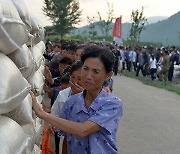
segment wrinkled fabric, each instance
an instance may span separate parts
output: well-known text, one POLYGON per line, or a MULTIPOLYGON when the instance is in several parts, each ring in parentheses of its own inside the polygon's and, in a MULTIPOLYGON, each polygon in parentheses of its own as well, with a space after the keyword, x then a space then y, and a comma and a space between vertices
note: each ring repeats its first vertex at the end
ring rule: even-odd
POLYGON ((0 95, 0 114, 5 114, 11 111, 20 105, 21 103, 28 94, 31 88, 32 87, 28 84, 27 80, 25 80, 21 73, 16 66, 8 57, 1 53, 0 54, 0 95))
POLYGON ((1 116, 0 119, 0 153, 3 154, 18 154, 26 153, 26 150, 28 145, 28 141, 26 135, 23 130, 16 122, 9 118, 4 116, 1 116))

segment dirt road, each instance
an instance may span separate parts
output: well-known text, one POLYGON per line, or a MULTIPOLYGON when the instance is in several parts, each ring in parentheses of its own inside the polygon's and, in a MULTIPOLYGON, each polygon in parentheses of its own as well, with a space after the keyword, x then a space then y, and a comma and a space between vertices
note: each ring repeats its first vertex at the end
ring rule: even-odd
POLYGON ((143 85, 140 81, 122 76, 115 76, 114 79, 114 89, 113 93, 122 99, 124 108, 124 115, 120 123, 118 133, 117 143, 119 150, 121 154, 180 154, 180 96, 174 93, 161 89, 145 85, 143 85))

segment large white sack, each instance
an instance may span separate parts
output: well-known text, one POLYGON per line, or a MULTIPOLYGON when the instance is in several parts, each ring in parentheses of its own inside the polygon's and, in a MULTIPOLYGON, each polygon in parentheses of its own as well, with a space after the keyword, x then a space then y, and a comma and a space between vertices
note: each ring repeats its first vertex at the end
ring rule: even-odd
POLYGON ((28 8, 27 10, 26 2, 25 4, 24 0, 12 0, 12 1, 14 4, 18 12, 20 17, 22 20, 26 25, 29 32, 31 31, 32 27, 31 28, 31 23, 28 8))
POLYGON ((21 73, 13 62, 8 57, 1 53, 0 54, 0 114, 5 114, 11 111, 20 105, 20 104, 28 94, 31 88, 27 81, 22 75, 21 73))
POLYGON ((16 50, 21 46, 26 43, 29 42, 30 38, 29 32, 28 32, 27 28, 19 16, 19 15, 16 8, 12 2, 11 0, 0 0, 0 52, 2 52, 5 54, 9 54, 16 50))
POLYGON ((26 153, 28 142, 26 135, 23 130, 16 122, 9 118, 8 117, 0 116, 0 154, 26 154, 26 153))
POLYGON ((39 146, 41 145, 43 132, 43 125, 44 125, 42 120, 38 118, 37 117, 34 123, 35 127, 35 144, 39 146))
POLYGON ((30 20, 32 29, 31 30, 31 34, 33 34, 33 35, 37 33, 39 30, 39 26, 36 18, 31 14, 30 15, 30 20))
POLYGON ((174 70, 176 71, 180 71, 180 65, 174 65, 174 70))
POLYGON ((36 96, 38 96, 44 93, 43 92, 43 91, 45 79, 43 75, 43 74, 38 71, 36 71, 33 76, 28 79, 28 80, 31 85, 32 89, 32 90, 36 96))
POLYGON ((33 56, 36 63, 36 69, 37 71, 40 67, 40 66, 44 64, 45 60, 44 56, 43 55, 43 49, 41 48, 36 47, 38 46, 34 46, 31 48, 31 52, 33 56))
POLYGON ((44 95, 44 97, 42 103, 44 106, 50 109, 51 109, 51 99, 49 97, 47 91, 44 95))
POLYGON ((37 45, 36 43, 36 47, 40 49, 43 55, 45 53, 46 47, 43 41, 40 41, 37 45))
POLYGON ((41 151, 39 147, 35 144, 34 147, 33 154, 41 154, 41 151))
POLYGON ((28 149, 29 153, 33 150, 35 142, 35 128, 34 123, 33 123, 26 125, 22 126, 23 129, 27 136, 28 140, 28 149))
POLYGON ((36 67, 37 67, 34 59, 31 53, 31 52, 27 46, 27 45, 24 44, 21 49, 19 49, 12 53, 8 55, 9 59, 10 57, 11 59, 16 65, 18 67, 22 74, 26 79, 30 77, 31 75, 35 73, 36 69, 36 67))
POLYGON ((33 123, 32 110, 32 99, 29 93, 19 106, 10 112, 6 114, 6 116, 12 119, 18 123, 18 124, 22 126, 22 125, 26 125, 32 123, 33 123))
POLYGON ((37 44, 41 41, 43 41, 45 36, 44 33, 44 29, 42 25, 39 20, 34 17, 32 17, 32 27, 35 27, 31 30, 33 30, 33 33, 32 33, 34 37, 32 43, 33 46, 37 44), (38 25, 38 29, 37 27, 38 25))

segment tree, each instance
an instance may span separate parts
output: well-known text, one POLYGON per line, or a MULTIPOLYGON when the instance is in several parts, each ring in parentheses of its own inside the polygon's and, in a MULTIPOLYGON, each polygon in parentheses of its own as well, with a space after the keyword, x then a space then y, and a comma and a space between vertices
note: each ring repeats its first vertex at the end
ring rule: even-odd
POLYGON ((79 1, 77 0, 44 0, 45 5, 43 8, 43 12, 52 20, 54 27, 57 33, 58 32, 61 36, 61 38, 67 33, 74 28, 74 26, 80 22, 80 18, 82 11, 79 7, 79 1))
POLYGON ((87 20, 89 24, 88 29, 89 27, 89 33, 93 38, 97 35, 96 26, 96 20, 94 16, 91 18, 88 16, 87 15, 87 20))
POLYGON ((108 9, 107 16, 108 14, 107 20, 102 20, 102 19, 101 15, 99 11, 97 12, 99 20, 98 24, 100 29, 102 33, 105 37, 109 37, 108 36, 109 31, 112 29, 112 20, 114 19, 113 15, 114 17, 113 13, 114 13, 113 5, 110 5, 109 1, 108 3, 107 1, 108 9))
POLYGON ((143 12, 144 8, 142 6, 142 11, 140 12, 137 10, 134 11, 133 9, 131 16, 132 25, 131 23, 131 28, 129 36, 130 40, 135 43, 139 41, 140 36, 141 32, 145 29, 145 24, 147 23, 147 19, 144 17, 143 12))

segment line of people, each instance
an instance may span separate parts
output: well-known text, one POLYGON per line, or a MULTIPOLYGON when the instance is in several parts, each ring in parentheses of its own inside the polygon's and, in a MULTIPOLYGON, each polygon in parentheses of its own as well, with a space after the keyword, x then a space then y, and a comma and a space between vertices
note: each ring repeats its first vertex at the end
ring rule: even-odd
POLYGON ((145 77, 150 75, 152 80, 159 79, 159 81, 168 81, 166 80, 172 81, 173 77, 174 67, 174 65, 179 65, 180 63, 180 51, 173 46, 170 48, 163 48, 165 47, 160 48, 146 47, 148 46, 141 47, 137 46, 133 47, 129 46, 112 46, 112 49, 116 57, 116 64, 114 68, 115 75, 117 75, 118 69, 119 66, 122 74, 122 70, 126 70, 135 72, 136 76, 140 76, 139 75, 140 70, 142 74, 145 77))

